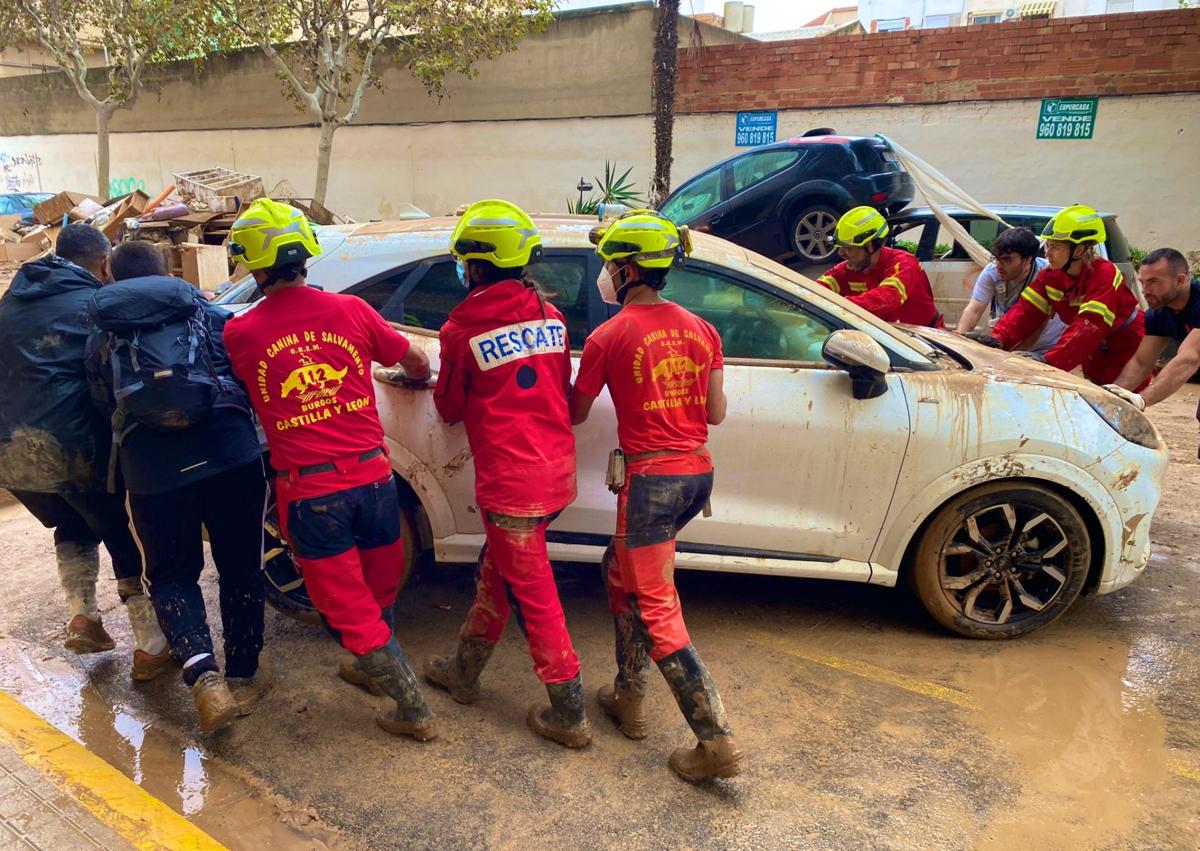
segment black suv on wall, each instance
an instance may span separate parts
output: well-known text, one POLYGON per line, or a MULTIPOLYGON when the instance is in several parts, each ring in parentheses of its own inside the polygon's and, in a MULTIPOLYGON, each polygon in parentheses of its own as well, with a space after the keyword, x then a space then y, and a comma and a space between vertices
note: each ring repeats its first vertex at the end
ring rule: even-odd
POLYGON ((841 214, 858 205, 871 205, 887 213, 896 213, 914 199, 914 188, 910 175, 904 170, 887 144, 879 138, 841 136, 822 128, 791 139, 759 147, 724 160, 683 184, 658 207, 662 213, 677 223, 711 233, 766 256, 812 264, 828 262, 834 255, 834 248, 827 238, 841 214))

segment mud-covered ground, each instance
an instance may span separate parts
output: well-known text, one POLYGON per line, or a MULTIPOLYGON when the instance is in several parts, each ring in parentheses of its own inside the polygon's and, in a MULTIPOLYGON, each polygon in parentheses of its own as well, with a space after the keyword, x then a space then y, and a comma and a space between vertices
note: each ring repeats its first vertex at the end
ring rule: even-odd
MULTIPOLYGON (((688 572, 678 578, 690 629, 712 670, 749 760, 739 779, 696 788, 676 780, 664 764, 670 749, 689 740, 687 728, 656 674, 648 701, 653 733, 641 743, 624 739, 592 706, 595 743, 574 753, 533 736, 523 724, 527 704, 542 697, 514 623, 486 673, 481 701, 466 708, 431 690, 428 698, 445 726, 442 738, 425 745, 389 738, 371 720, 383 704, 334 678, 338 649, 323 633, 268 612, 268 649, 283 677, 257 713, 212 740, 190 734, 194 716, 186 691, 172 677, 136 688, 128 680, 129 635, 110 579, 100 598, 119 650, 90 657, 74 657, 60 649, 65 611, 55 584, 50 534, 15 506, 0 511, 0 684, 193 818, 229 847, 479 848, 943 848, 1132 849, 1195 848, 1200 830, 1200 613, 1200 469, 1196 457, 1196 386, 1151 412, 1171 445, 1173 460, 1153 529, 1154 557, 1144 577, 1123 592, 1080 601, 1057 625, 1014 643, 986 643, 952 638, 931 624, 900 591, 838 583, 688 572)), ((469 566, 429 566, 416 577, 401 597, 398 634, 413 660, 451 648, 471 592, 469 566)), ((596 568, 564 567, 561 588, 589 693, 612 675, 611 629, 596 568)))

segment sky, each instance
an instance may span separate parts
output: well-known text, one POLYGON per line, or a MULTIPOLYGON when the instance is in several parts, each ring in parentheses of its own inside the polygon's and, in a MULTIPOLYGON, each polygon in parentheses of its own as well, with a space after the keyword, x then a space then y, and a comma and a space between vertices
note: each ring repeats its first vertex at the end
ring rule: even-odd
MULTIPOLYGON (((799 28, 823 12, 840 5, 851 5, 852 0, 769 0, 749 0, 748 5, 755 5, 755 32, 767 32, 799 28)), ((706 12, 721 14, 724 7, 724 0, 681 0, 681 12, 688 14, 706 12)), ((562 9, 573 9, 613 4, 615 0, 566 0, 558 5, 562 9)))

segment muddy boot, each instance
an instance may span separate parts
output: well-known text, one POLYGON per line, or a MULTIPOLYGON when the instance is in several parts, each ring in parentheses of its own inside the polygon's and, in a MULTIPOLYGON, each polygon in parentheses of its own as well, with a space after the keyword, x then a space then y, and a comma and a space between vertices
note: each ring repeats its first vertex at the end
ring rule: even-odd
POLYGON ((426 658, 423 671, 425 680, 431 684, 448 692, 455 701, 461 704, 471 704, 477 701, 480 695, 478 679, 494 650, 495 645, 487 642, 478 640, 461 639, 454 657, 438 656, 426 658))
POLYGON ((377 715, 376 721, 382 729, 395 735, 407 735, 419 741, 424 741, 434 738, 437 734, 435 721, 422 695, 416 678, 408 664, 397 639, 393 636, 387 644, 376 650, 358 657, 359 666, 385 693, 396 701, 396 710, 377 715))
POLYGON ((602 710, 617 723, 618 728, 628 739, 643 739, 647 734, 647 724, 644 711, 644 700, 647 684, 649 661, 644 644, 636 636, 632 614, 614 616, 616 643, 616 658, 618 670, 613 686, 601 686, 596 695, 597 701, 602 710))
POLYGON ((669 766, 683 779, 694 782, 714 777, 730 778, 740 773, 743 756, 734 743, 719 693, 698 653, 691 644, 661 660, 658 664, 683 714, 699 741, 693 749, 684 747, 674 750, 669 759, 669 766))
POLYGON ((134 638, 135 646, 131 676, 134 681, 142 682, 151 680, 170 668, 172 663, 166 639, 162 633, 150 599, 142 591, 139 580, 119 580, 118 589, 125 601, 126 611, 134 638))
POLYGON ((581 675, 572 680, 562 683, 547 683, 546 687, 550 702, 549 706, 536 704, 530 706, 527 718, 528 726, 536 733, 570 748, 582 748, 591 743, 591 729, 586 715, 581 675))
POLYGON ((94 620, 80 613, 72 618, 67 627, 67 637, 64 643, 65 648, 79 654, 85 654, 112 650, 115 646, 115 642, 104 628, 99 617, 94 620))
POLYGON ((380 697, 385 696, 385 692, 360 668, 357 657, 340 661, 338 667, 338 674, 341 679, 366 691, 374 696, 380 697))
POLYGON ((274 686, 276 679, 275 667, 269 658, 261 658, 257 669, 253 677, 248 678, 234 677, 226 677, 226 682, 237 704, 237 716, 242 717, 249 715, 265 695, 274 686))
POLYGON ((227 726, 238 714, 238 705, 223 677, 217 671, 207 671, 201 675, 191 687, 192 694, 200 720, 199 727, 201 733, 210 733, 227 726))

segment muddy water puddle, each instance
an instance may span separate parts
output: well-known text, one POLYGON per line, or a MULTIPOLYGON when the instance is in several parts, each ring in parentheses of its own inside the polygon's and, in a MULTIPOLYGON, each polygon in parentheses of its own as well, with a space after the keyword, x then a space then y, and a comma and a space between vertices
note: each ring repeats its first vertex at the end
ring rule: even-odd
POLYGON ((1031 642, 1003 647, 991 657, 971 663, 959 680, 978 707, 957 734, 985 736, 1013 758, 1019 792, 1016 800, 998 810, 977 837, 976 847, 1001 849, 1025 847, 1043 849, 1101 848, 1130 839, 1151 814, 1155 798, 1169 784, 1180 780, 1171 773, 1180 760, 1167 746, 1167 725, 1155 702, 1181 673, 1195 667, 1195 658, 1178 645, 1154 635, 1141 635, 1128 642, 1119 638, 1073 635, 1061 643, 1031 642))
POLYGON ((0 650, 0 688, 117 769, 167 805, 177 810, 230 849, 323 849, 346 848, 350 845, 338 834, 320 824, 311 808, 294 806, 210 752, 203 742, 189 739, 119 702, 110 704, 80 670, 67 659, 8 637, 0 650))

